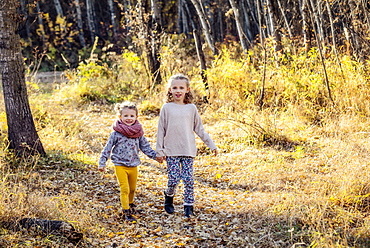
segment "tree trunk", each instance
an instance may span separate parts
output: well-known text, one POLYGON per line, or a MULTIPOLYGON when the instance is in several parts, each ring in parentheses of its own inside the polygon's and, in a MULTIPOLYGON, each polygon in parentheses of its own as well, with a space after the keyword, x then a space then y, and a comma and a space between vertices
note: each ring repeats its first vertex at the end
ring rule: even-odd
POLYGON ((302 2, 299 2, 300 6, 301 15, 302 19, 302 26, 303 42, 306 53, 311 49, 311 43, 309 33, 309 28, 307 24, 308 23, 307 18, 307 0, 302 0, 302 2))
POLYGON ((151 71, 154 83, 153 86, 161 84, 162 81, 162 77, 160 71, 161 62, 160 61, 160 49, 161 45, 160 36, 162 32, 162 21, 160 13, 160 9, 157 0, 151 0, 152 20, 150 31, 151 35, 151 55, 150 53, 152 63, 151 67, 151 71))
POLYGON ((29 17, 29 13, 27 4, 25 0, 21 0, 20 3, 21 1, 21 7, 22 15, 23 13, 25 20, 26 18, 25 22, 26 36, 28 40, 31 36, 30 33, 30 27, 28 19, 29 17))
MULTIPOLYGON (((187 16, 189 16, 189 20, 190 20, 193 32, 193 36, 197 53, 198 58, 200 63, 201 75, 206 92, 208 96, 208 89, 209 89, 208 80, 206 74, 207 67, 204 53, 202 49, 202 44, 200 35, 194 22, 192 18, 193 14, 188 5, 186 1, 185 0, 184 5, 184 6, 186 10, 187 16)), ((207 95, 204 99, 205 102, 208 102, 208 97, 207 95)))
POLYGON ((245 36, 244 33, 240 19, 239 9, 238 8, 234 0, 229 0, 231 6, 233 10, 235 17, 236 24, 239 37, 242 47, 243 51, 247 52, 248 47, 245 40, 245 36))
POLYGON ((157 0, 151 0, 151 6, 153 19, 154 21, 159 27, 160 29, 162 26, 162 21, 160 8, 158 4, 157 0))
POLYGON ((184 33, 185 33, 187 37, 191 31, 189 25, 190 21, 188 21, 188 16, 190 16, 191 15, 187 15, 186 8, 186 0, 179 0, 178 3, 177 10, 178 8, 178 16, 177 31, 179 34, 184 33))
POLYGON ((212 36, 212 32, 206 15, 203 11, 203 9, 200 3, 196 0, 191 0, 191 1, 194 6, 196 10, 202 26, 203 33, 206 39, 208 44, 214 55, 217 55, 218 53, 217 49, 215 47, 214 40, 212 36))
POLYGON ((41 16, 41 11, 40 6, 38 0, 36 3, 37 17, 39 28, 41 29, 42 43, 42 48, 46 47, 45 46, 45 31, 42 17, 41 16))
POLYGON ((249 18, 249 14, 247 13, 250 13, 247 9, 245 2, 246 1, 242 1, 242 10, 244 18, 244 21, 246 33, 249 44, 253 43, 251 42, 253 38, 252 31, 252 27, 251 22, 249 18))
POLYGON ((93 1, 95 0, 86 0, 86 6, 88 22, 88 27, 89 27, 91 43, 93 44, 95 40, 96 32, 95 19, 94 12, 93 1))
POLYGON ((64 13, 60 2, 59 0, 54 0, 54 2, 57 14, 61 17, 64 17, 64 13))
POLYGON ((75 4, 76 8, 77 17, 78 33, 81 46, 84 47, 86 46, 86 44, 84 36, 83 26, 82 13, 80 5, 80 1, 79 0, 75 0, 75 4))
POLYGON ((18 155, 40 154, 44 156, 45 152, 35 128, 28 100, 27 91, 25 80, 23 58, 21 54, 20 37, 16 34, 20 19, 16 9, 17 2, 13 0, 3 0, 0 6, 0 72, 3 89, 4 99, 6 111, 8 130, 9 148, 15 150, 18 155))
POLYGON ((113 40, 115 40, 117 39, 118 31, 118 26, 116 20, 115 10, 114 5, 114 1, 112 0, 108 0, 109 9, 110 13, 112 27, 113 33, 113 40))
POLYGON ((334 22, 333 18, 332 13, 329 2, 327 0, 326 2, 326 6, 329 16, 330 26, 331 28, 332 44, 336 59, 340 69, 342 77, 343 80, 345 78, 344 75, 344 74, 339 57, 339 55, 337 49, 337 45, 335 31, 334 22))
POLYGON ((265 30, 264 26, 266 26, 267 25, 263 25, 262 14, 263 10, 261 5, 260 0, 256 0, 257 14, 258 18, 258 22, 259 38, 261 45, 265 50, 265 40, 266 36, 265 34, 265 30))
POLYGON ((123 10, 124 20, 125 20, 123 24, 126 29, 126 34, 128 34, 131 28, 130 25, 131 25, 130 23, 132 18, 130 16, 132 11, 131 9, 131 5, 130 1, 126 0, 123 0, 123 10))
POLYGON ((284 9, 283 8, 281 4, 280 0, 277 0, 278 6, 278 7, 280 10, 283 17, 286 28, 288 32, 289 38, 292 39, 293 37, 289 23, 285 13, 286 10, 284 9))
MULTIPOLYGON (((324 76, 325 84, 326 87, 328 92, 328 97, 333 104, 335 104, 331 92, 330 84, 329 79, 328 77, 325 63, 322 48, 322 44, 318 34, 318 28, 313 25, 314 27, 313 29, 316 40, 319 53, 320 57, 320 60, 323 67, 324 76)), ((314 23, 314 20, 313 20, 315 16, 313 12, 315 11, 313 9, 310 14, 311 22, 314 23)), ((311 6, 314 6, 312 2, 312 0, 307 0, 310 1, 311 6)))
MULTIPOLYGON (((276 19, 277 19, 276 14, 275 8, 271 0, 267 0, 267 10, 270 22, 270 33, 273 38, 274 38, 275 42, 274 49, 275 47, 275 52, 277 52, 281 50, 282 49, 281 42, 281 37, 279 31, 277 27, 278 27, 276 19)), ((276 57, 277 59, 277 56, 276 57)))
POLYGON ((321 11, 318 9, 320 8, 318 3, 315 4, 313 0, 308 0, 308 2, 311 8, 310 16, 312 21, 311 21, 313 26, 314 26, 316 22, 316 28, 314 28, 316 36, 316 37, 320 43, 321 44, 317 44, 317 46, 321 46, 324 38, 324 34, 319 15, 321 11))
POLYGON ((358 32, 359 27, 358 23, 361 23, 357 15, 359 11, 354 1, 349 1, 349 4, 351 12, 350 16, 351 18, 349 25, 349 30, 351 34, 352 45, 355 53, 358 54, 360 53, 360 46, 361 42, 359 40, 359 35, 357 35, 357 30, 358 32))
MULTIPOLYGON (((212 31, 215 30, 214 24, 215 25, 214 15, 212 10, 211 1, 209 0, 198 0, 202 9, 202 11, 205 15, 206 19, 214 44, 215 44, 216 38, 215 32, 212 31)), ((220 0, 222 1, 224 0, 220 0)))

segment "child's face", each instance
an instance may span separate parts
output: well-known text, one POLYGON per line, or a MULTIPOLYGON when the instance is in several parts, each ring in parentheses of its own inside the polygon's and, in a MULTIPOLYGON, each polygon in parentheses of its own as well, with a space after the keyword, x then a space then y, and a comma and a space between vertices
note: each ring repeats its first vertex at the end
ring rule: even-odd
POLYGON ((185 80, 180 79, 180 80, 173 80, 169 88, 169 91, 172 95, 175 103, 178 103, 183 104, 184 102, 186 92, 187 94, 190 90, 190 89, 187 85, 187 81, 185 80))
POLYGON ((124 124, 130 126, 134 124, 137 118, 137 115, 135 110, 133 109, 123 108, 125 109, 122 109, 120 118, 124 124))

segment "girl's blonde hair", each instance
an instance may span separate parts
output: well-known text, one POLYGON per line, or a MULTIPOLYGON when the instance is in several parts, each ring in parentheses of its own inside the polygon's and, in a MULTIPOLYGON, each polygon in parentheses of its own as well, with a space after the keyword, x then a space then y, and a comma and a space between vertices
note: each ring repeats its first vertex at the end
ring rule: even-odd
POLYGON ((122 103, 117 103, 114 108, 118 116, 122 116, 122 110, 125 109, 130 109, 135 110, 136 114, 137 117, 138 115, 138 110, 136 104, 132 102, 127 101, 122 103))
MULTIPOLYGON (((184 80, 186 81, 186 85, 189 89, 190 87, 190 79, 186 76, 183 74, 179 73, 170 77, 168 81, 168 87, 167 98, 167 102, 173 102, 173 96, 171 92, 170 93, 170 88, 173 81, 178 80, 184 80)), ((191 91, 190 91, 185 94, 184 103, 187 104, 192 103, 193 97, 191 91)))

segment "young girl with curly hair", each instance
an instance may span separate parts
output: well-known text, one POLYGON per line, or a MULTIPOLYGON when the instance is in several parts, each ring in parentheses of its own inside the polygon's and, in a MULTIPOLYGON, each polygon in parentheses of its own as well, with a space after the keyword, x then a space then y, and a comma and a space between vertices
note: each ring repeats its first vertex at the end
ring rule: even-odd
POLYGON ((194 214, 194 191, 193 164, 197 151, 194 132, 196 133, 207 146, 213 151, 214 155, 217 155, 217 148, 207 132, 204 130, 200 116, 195 105, 191 103, 193 98, 190 89, 190 81, 188 77, 182 74, 177 74, 170 77, 167 95, 167 102, 161 108, 158 126, 156 150, 157 154, 157 161, 166 159, 168 179, 167 188, 164 193, 165 197, 164 207, 166 212, 170 214, 174 213, 173 199, 175 195, 177 186, 182 179, 184 186, 184 214, 187 218, 194 214))

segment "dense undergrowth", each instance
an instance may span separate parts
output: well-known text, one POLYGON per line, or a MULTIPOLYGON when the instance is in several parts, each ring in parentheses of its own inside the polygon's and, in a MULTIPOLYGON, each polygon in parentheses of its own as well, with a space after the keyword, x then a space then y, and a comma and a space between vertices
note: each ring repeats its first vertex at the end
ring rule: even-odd
POLYGON ((164 215, 162 205, 166 176, 164 167, 143 157, 145 166, 141 166, 137 199, 139 206, 144 210, 136 224, 126 223, 119 218, 119 206, 118 191, 111 164, 107 174, 96 172, 97 160, 110 132, 110 126, 115 118, 112 103, 127 100, 138 102, 141 113, 140 118, 150 142, 154 146, 158 112, 163 100, 166 83, 154 86, 148 77, 146 67, 141 57, 128 52, 119 57, 111 55, 103 61, 92 58, 74 70, 65 72, 69 79, 68 83, 55 85, 55 90, 45 91, 39 82, 29 82, 29 95, 34 118, 43 144, 48 153, 47 157, 15 158, 6 149, 6 122, 4 109, 1 116, 0 216, 2 221, 0 229, 0 246, 13 247, 213 247, 313 247, 369 247, 370 218, 369 213, 370 180, 368 170, 370 162, 369 136, 370 132, 369 110, 370 82, 367 70, 368 61, 359 62, 344 54, 338 59, 328 54, 325 61, 332 99, 330 99, 319 54, 314 48, 307 53, 286 53, 281 56, 268 51, 265 64, 263 51, 256 48, 243 55, 237 54, 232 46, 223 49, 206 71, 209 87, 206 91, 198 69, 180 45, 170 44, 162 50, 162 74, 165 78, 176 72, 184 72, 192 78, 192 85, 205 127, 218 145, 221 154, 216 158, 211 157, 207 148, 198 140, 199 153, 195 166, 197 216, 190 220, 182 218, 181 199, 175 199, 178 211, 174 216, 164 215), (80 244, 72 244, 62 237, 10 229, 8 224, 16 221, 23 217, 33 217, 69 221, 85 235, 80 244), (263 82, 265 80, 265 93, 262 106, 260 99, 263 82), (208 103, 203 102, 206 95, 208 103))

